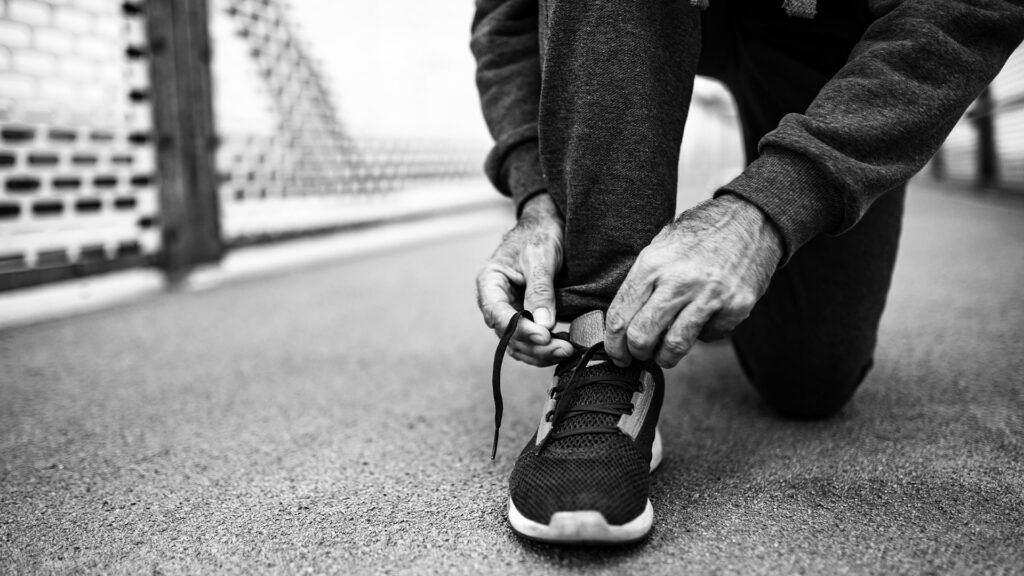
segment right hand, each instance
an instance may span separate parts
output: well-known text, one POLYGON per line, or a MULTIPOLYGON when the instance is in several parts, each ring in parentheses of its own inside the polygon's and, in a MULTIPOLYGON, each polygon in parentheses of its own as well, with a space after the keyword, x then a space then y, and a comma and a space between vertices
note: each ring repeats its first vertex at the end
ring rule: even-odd
POLYGON ((515 359, 536 366, 548 366, 559 362, 572 355, 572 345, 562 340, 553 340, 550 335, 556 320, 554 278, 562 264, 563 221, 549 193, 541 193, 528 200, 522 210, 518 224, 505 234, 500 244, 477 277, 477 301, 486 323, 499 337, 518 308, 528 310, 535 316, 533 321, 522 318, 508 346, 508 354, 515 359))

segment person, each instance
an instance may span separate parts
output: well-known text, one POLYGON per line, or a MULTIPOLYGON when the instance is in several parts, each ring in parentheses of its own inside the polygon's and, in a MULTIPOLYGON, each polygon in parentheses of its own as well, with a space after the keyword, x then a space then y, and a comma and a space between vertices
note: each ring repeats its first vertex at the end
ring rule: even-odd
POLYGON ((517 534, 546 542, 623 543, 644 539, 653 524, 648 475, 661 459, 661 439, 656 428, 664 386, 661 369, 675 366, 697 341, 729 335, 744 373, 763 398, 781 414, 799 419, 832 416, 847 403, 871 367, 877 331, 895 263, 907 180, 929 160, 950 130, 1024 37, 1024 6, 1021 1, 972 0, 709 0, 477 0, 471 43, 484 116, 496 142, 484 165, 491 182, 516 203, 517 220, 477 277, 478 303, 487 324, 502 336, 495 362, 496 433, 500 420, 500 364, 503 353, 530 365, 558 366, 538 430, 517 459, 509 480, 508 520, 517 534), (694 79, 699 74, 722 81, 736 100, 748 166, 710 199, 675 216, 679 151, 694 79), (569 334, 552 334, 556 321, 570 322, 569 334))

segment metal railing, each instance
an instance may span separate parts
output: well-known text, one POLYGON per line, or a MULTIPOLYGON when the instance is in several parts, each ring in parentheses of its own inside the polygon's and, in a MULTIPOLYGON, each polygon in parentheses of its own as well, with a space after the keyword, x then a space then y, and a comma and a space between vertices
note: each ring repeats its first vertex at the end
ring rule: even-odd
POLYGON ((997 77, 972 106, 953 130, 931 164, 931 172, 938 179, 987 188, 997 188, 1017 192, 1024 192, 1024 46, 1020 46, 1011 56, 997 77))

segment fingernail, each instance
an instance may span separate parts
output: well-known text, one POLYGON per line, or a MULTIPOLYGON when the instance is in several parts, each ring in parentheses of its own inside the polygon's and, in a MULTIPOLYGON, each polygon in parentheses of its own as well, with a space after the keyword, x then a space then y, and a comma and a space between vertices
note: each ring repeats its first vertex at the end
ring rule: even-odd
POLYGON ((563 358, 567 358, 572 355, 572 352, 564 348, 558 348, 552 353, 557 357, 563 358))
POLYGON ((544 335, 538 334, 530 334, 530 340, 535 344, 542 345, 547 343, 547 339, 544 335))
POLYGON ((539 308, 534 311, 534 320, 536 323, 546 327, 550 326, 551 322, 551 315, 550 311, 546 308, 539 308))

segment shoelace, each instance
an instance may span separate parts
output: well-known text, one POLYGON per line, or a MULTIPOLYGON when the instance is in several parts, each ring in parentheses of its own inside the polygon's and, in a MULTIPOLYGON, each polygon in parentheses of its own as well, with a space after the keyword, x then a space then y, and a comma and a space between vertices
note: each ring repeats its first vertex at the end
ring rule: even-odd
MULTIPOLYGON (((569 342, 573 347, 575 353, 556 368, 555 375, 560 381, 566 372, 571 372, 567 381, 554 387, 550 393, 557 399, 554 409, 545 414, 545 419, 551 423, 552 429, 537 448, 537 453, 542 452, 550 440, 581 434, 604 434, 621 432, 616 426, 594 426, 556 432, 555 427, 565 418, 588 413, 600 413, 614 415, 631 414, 633 409, 632 403, 614 402, 583 405, 570 408, 570 400, 581 386, 597 383, 610 384, 632 392, 641 390, 640 380, 611 375, 596 375, 580 378, 580 368, 586 367, 590 361, 609 361, 602 342, 586 347, 571 341, 567 332, 552 333, 552 338, 569 342)), ((521 317, 533 321, 532 313, 524 310, 515 314, 511 319, 501 337, 495 353, 492 377, 492 388, 495 410, 495 426, 491 457, 495 459, 503 413, 503 403, 500 380, 502 363, 509 343, 516 330, 521 317)), ((644 370, 660 375, 660 367, 650 361, 638 363, 644 370)))

